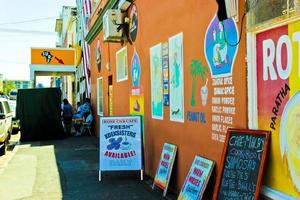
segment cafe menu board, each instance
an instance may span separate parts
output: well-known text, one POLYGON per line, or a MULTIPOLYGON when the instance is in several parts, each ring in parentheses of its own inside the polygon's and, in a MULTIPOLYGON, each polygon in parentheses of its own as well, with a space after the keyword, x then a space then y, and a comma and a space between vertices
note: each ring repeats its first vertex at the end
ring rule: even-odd
POLYGON ((258 199, 263 173, 264 165, 267 153, 270 135, 269 131, 255 130, 228 129, 219 172, 219 176, 217 182, 217 187, 218 191, 215 195, 214 199, 258 199))
POLYGON ((142 142, 141 117, 139 116, 126 116, 120 117, 117 116, 113 117, 100 117, 100 122, 99 145, 99 171, 112 171, 135 170, 142 170, 142 161, 143 157, 142 148, 142 142))
POLYGON ((202 197, 208 182, 215 163, 211 160, 209 160, 199 156, 195 156, 195 158, 193 162, 189 172, 186 178, 178 198, 178 200, 189 200, 193 199, 194 200, 198 200, 202 199, 202 197))
POLYGON ((152 188, 153 190, 155 185, 164 190, 163 196, 166 196, 168 186, 171 175, 172 170, 176 154, 177 150, 177 148, 175 145, 171 144, 165 143, 163 147, 162 153, 160 159, 152 188))

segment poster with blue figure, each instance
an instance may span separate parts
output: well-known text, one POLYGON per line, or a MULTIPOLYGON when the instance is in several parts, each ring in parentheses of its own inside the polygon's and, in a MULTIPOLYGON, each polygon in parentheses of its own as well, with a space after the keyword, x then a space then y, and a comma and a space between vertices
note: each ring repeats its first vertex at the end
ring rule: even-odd
POLYGON ((133 87, 139 87, 140 83, 141 69, 140 64, 140 60, 138 55, 136 51, 137 50, 134 50, 134 54, 131 61, 131 74, 133 87))
POLYGON ((99 152, 99 171, 111 171, 134 170, 142 170, 142 142, 141 119, 139 116, 130 116, 126 117, 100 117, 100 123, 99 152))
POLYGON ((184 78, 183 57, 183 35, 184 34, 180 33, 176 35, 169 38, 169 72, 170 78, 169 82, 170 86, 170 121, 180 122, 184 122, 184 83, 183 76, 184 78))
POLYGON ((162 120, 163 118, 163 79, 162 58, 162 44, 160 43, 150 48, 150 68, 151 88, 151 104, 152 118, 154 119, 158 119, 162 120))
POLYGON ((232 18, 227 19, 221 22, 218 19, 215 15, 210 23, 206 32, 204 50, 206 59, 211 71, 212 78, 229 76, 232 74, 235 57, 238 49, 238 45, 234 45, 238 42, 238 33, 237 26, 235 22, 232 18))

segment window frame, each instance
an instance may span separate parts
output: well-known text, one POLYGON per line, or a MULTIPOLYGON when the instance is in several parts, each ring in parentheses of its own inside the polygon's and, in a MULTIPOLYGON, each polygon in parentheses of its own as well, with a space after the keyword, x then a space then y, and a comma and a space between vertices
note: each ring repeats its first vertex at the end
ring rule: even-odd
POLYGON ((128 80, 128 55, 127 46, 124 47, 120 49, 116 52, 116 76, 117 82, 121 82, 127 80, 128 80), (119 77, 119 73, 118 73, 120 69, 121 66, 120 65, 118 61, 118 59, 122 56, 120 55, 124 53, 125 54, 125 58, 124 59, 125 63, 121 63, 125 65, 124 74, 122 74, 122 77, 119 77))

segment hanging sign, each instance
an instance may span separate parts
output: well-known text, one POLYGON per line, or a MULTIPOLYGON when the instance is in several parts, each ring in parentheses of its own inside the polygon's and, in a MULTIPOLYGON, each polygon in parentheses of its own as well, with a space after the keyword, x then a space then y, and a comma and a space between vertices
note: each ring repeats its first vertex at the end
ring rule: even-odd
POLYGON ((208 182, 215 163, 212 161, 199 156, 195 156, 195 158, 193 162, 189 172, 186 178, 178 198, 178 200, 188 200, 192 199, 197 200, 201 200, 208 182))
POLYGON ((131 8, 130 16, 129 29, 129 39, 132 43, 133 42, 136 40, 138 28, 138 16, 137 7, 134 3, 131 8))
POLYGON ((101 70, 101 51, 100 46, 100 42, 98 39, 96 50, 95 48, 95 53, 97 61, 97 67, 99 73, 101 70))
POLYGON ((164 190, 163 195, 164 196, 166 196, 168 186, 171 175, 172 170, 176 154, 177 150, 177 148, 176 146, 171 144, 165 143, 163 147, 162 153, 160 159, 152 188, 153 188, 153 190, 155 185, 164 190))
POLYGON ((217 187, 218 191, 215 195, 215 199, 251 199, 256 200, 258 199, 263 175, 264 165, 268 148, 270 133, 271 132, 258 130, 250 130, 228 129, 219 172, 219 176, 217 182, 217 187))
POLYGON ((142 170, 142 141, 141 122, 141 118, 137 116, 127 116, 125 117, 100 117, 100 128, 99 147, 100 161, 99 165, 100 167, 100 171, 111 171, 134 170, 142 170))

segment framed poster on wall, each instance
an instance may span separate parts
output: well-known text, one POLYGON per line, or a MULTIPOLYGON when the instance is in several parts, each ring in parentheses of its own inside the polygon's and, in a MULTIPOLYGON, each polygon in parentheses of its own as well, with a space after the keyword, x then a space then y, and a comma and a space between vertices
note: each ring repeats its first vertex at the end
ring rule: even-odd
POLYGON ((184 83, 183 76, 184 78, 183 72, 184 74, 183 67, 183 35, 184 34, 180 33, 176 35, 169 38, 169 60, 170 90, 170 120, 173 121, 180 122, 184 122, 184 83))
POLYGON ((150 65, 151 85, 151 102, 152 118, 157 119, 163 119, 163 82, 162 78, 163 74, 162 67, 162 47, 161 43, 158 44, 150 48, 150 65))

